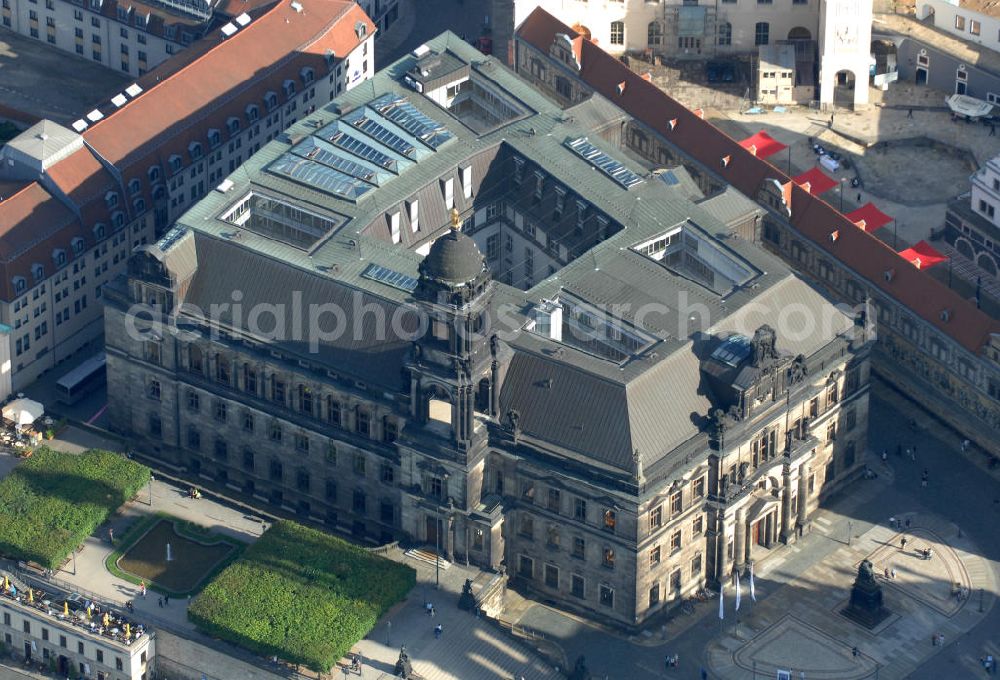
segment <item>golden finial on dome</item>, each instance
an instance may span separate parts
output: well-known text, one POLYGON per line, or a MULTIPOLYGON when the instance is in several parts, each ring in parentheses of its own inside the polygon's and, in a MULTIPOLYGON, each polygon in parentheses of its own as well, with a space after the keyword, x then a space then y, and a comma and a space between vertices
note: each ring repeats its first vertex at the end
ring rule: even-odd
POLYGON ((459 211, 453 207, 449 213, 451 222, 451 227, 456 230, 460 230, 461 226, 461 220, 459 211))

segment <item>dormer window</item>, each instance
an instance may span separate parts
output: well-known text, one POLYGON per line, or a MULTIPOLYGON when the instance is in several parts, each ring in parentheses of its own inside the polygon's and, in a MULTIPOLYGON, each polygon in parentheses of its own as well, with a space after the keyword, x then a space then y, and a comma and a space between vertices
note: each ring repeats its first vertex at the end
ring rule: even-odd
POLYGON ((79 255, 83 252, 85 245, 84 239, 80 237, 75 237, 72 241, 72 248, 75 255, 79 255))
POLYGON ((246 116, 249 123, 252 124, 259 120, 259 106, 252 104, 247 106, 246 111, 246 116))
POLYGON ((141 190, 141 183, 139 179, 131 179, 128 184, 128 190, 130 194, 135 194, 141 190))
POLYGON ((286 79, 283 84, 283 87, 286 98, 291 99, 295 94, 295 82, 289 79, 286 79))
POLYGON ((15 293, 20 294, 26 291, 27 283, 26 278, 19 276, 15 276, 12 281, 15 293))
POLYGON ((221 132, 217 129, 213 128, 208 130, 208 139, 210 147, 213 149, 221 144, 221 132))
POLYGON ((118 196, 116 192, 110 191, 105 194, 105 200, 108 208, 110 209, 115 208, 118 204, 118 196))
POLYGON ((137 197, 133 202, 133 208, 136 215, 140 215, 146 211, 145 200, 141 197, 137 197))
POLYGON ((175 154, 170 157, 169 161, 169 165, 172 173, 176 173, 181 171, 183 163, 182 159, 179 155, 175 154))
POLYGON ((534 174, 535 179, 534 202, 537 203, 541 201, 544 185, 544 172, 536 170, 534 174))
POLYGON ((61 268, 65 266, 68 260, 66 252, 64 249, 54 249, 52 256, 54 261, 57 268, 61 268))
POLYGON ((112 216, 112 225, 115 230, 121 229, 124 225, 125 221, 125 216, 123 212, 117 210, 112 216))
POLYGON ((32 268, 32 275, 36 283, 40 281, 44 278, 44 269, 43 265, 39 264, 35 264, 32 268))
POLYGON ((355 31, 357 39, 364 39, 367 34, 367 25, 362 21, 358 21, 355 25, 355 31))
POLYGON ((314 81, 314 72, 312 68, 306 67, 300 70, 301 79, 304 85, 308 85, 314 81))
POLYGON ((198 142, 192 142, 188 148, 189 154, 193 162, 202 158, 203 153, 202 149, 202 145, 198 142))
POLYGON ((240 130, 240 122, 238 118, 234 117, 230 117, 227 121, 227 129, 228 133, 231 137, 237 135, 240 130))
POLYGON ((562 187, 555 187, 555 198, 556 196, 553 218, 556 220, 561 219, 565 206, 566 190, 562 187))
POLYGON ((147 173, 150 183, 156 183, 160 178, 160 166, 151 166, 147 171, 147 173))
POLYGON ((523 180, 523 173, 525 161, 519 157, 514 157, 514 180, 517 185, 521 184, 523 180))
POLYGON ((102 223, 98 223, 93 227, 93 231, 95 239, 99 241, 104 239, 106 235, 106 226, 102 223))
POLYGON ((272 111, 277 107, 278 103, 278 98, 276 93, 272 91, 268 91, 264 97, 264 102, 268 112, 272 111))

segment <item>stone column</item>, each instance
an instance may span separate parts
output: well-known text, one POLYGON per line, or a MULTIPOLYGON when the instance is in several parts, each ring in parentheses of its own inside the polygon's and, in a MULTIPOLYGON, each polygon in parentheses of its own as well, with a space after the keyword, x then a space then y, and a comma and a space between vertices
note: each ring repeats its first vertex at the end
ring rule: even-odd
POLYGON ((798 525, 800 530, 804 529, 808 522, 808 485, 809 467, 808 463, 803 463, 799 468, 798 493, 798 525))
POLYGON ((490 415, 498 419, 500 418, 499 409, 499 365, 498 361, 494 360, 491 365, 490 392, 490 415))
POLYGON ((791 468, 786 459, 782 472, 783 482, 783 487, 781 503, 781 541, 787 544, 794 541, 795 535, 795 529, 792 518, 791 511, 792 481, 791 483, 791 468))
POLYGON ((448 515, 446 522, 446 538, 445 543, 446 559, 450 562, 454 562, 455 534, 455 530, 454 515, 448 515))
POLYGON ((474 429, 474 413, 475 407, 473 387, 470 383, 464 389, 465 413, 466 424, 465 422, 466 438, 471 440, 474 429))
POLYGON ((728 543, 725 527, 725 517, 721 508, 716 517, 717 526, 715 572, 715 577, 718 584, 722 584, 726 583, 729 576, 729 570, 727 566, 729 562, 727 551, 728 543))
POLYGON ((734 531, 734 567, 738 572, 742 573, 745 566, 746 544, 746 528, 745 509, 741 507, 736 511, 734 531))

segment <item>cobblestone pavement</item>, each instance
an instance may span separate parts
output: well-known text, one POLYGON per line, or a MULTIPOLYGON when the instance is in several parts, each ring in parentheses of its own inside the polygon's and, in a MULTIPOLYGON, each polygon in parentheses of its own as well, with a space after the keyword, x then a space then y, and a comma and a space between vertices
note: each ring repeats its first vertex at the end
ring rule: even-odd
POLYGON ((504 680, 523 677, 527 680, 539 680, 562 677, 555 667, 547 663, 523 641, 516 640, 495 625, 457 608, 458 598, 465 580, 477 576, 478 570, 455 565, 441 572, 441 588, 435 588, 434 566, 406 558, 398 551, 388 556, 417 569, 418 583, 407 600, 382 619, 372 634, 354 648, 366 658, 361 680, 376 680, 391 676, 401 645, 405 645, 418 677, 428 680, 460 680, 491 679, 504 680), (435 605, 435 617, 426 615, 425 601, 435 605), (439 624, 444 628, 441 638, 435 640, 434 627, 439 624))
POLYGON ((956 435, 879 383, 874 390, 871 414, 870 459, 879 479, 859 482, 831 501, 815 516, 812 531, 792 546, 781 547, 756 563, 756 604, 750 600, 745 580, 739 621, 734 611, 733 588, 727 588, 726 619, 719 621, 717 601, 699 605, 692 616, 677 615, 660 628, 636 637, 626 637, 542 605, 527 603, 518 610, 518 623, 539 631, 561 647, 568 660, 583 653, 595 678, 699 678, 702 667, 716 680, 749 680, 757 669, 760 678, 775 677, 776 669, 793 669, 811 680, 853 680, 863 678, 972 678, 980 657, 989 652, 1000 657, 1000 608, 994 608, 1000 550, 996 544, 994 527, 1000 518, 1000 486, 994 476, 984 473, 975 458, 961 456, 956 435), (841 617, 861 559, 873 560, 891 616, 871 632, 841 617), (897 443, 920 448, 916 462, 891 454, 886 467, 878 458, 883 447, 894 452, 897 443), (664 655, 680 654, 681 666, 664 671, 664 655), (955 582, 968 590, 969 597, 960 602, 951 595, 955 582), (932 547, 932 560, 922 560, 914 550, 932 547), (921 425, 917 431, 889 423, 909 423, 913 418, 921 425), (884 568, 896 569, 896 580, 888 581, 882 576, 884 568), (929 468, 930 485, 920 486, 920 472, 929 468), (909 538, 906 551, 900 549, 901 530, 909 538), (934 633, 944 635, 942 646, 931 644, 934 633), (856 659, 851 652, 856 645, 860 652, 856 659))

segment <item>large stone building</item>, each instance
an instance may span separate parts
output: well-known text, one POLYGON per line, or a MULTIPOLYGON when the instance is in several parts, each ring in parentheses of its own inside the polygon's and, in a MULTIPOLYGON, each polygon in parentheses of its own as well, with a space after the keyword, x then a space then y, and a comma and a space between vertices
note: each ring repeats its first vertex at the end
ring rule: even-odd
POLYGON ((793 71, 794 99, 803 103, 817 100, 823 104, 863 106, 868 103, 868 83, 872 4, 870 0, 724 0, 713 2, 669 0, 497 0, 493 3, 513 3, 513 26, 519 26, 539 6, 613 54, 658 55, 678 59, 722 58, 733 55, 756 55, 761 47, 787 45, 794 48, 793 71))
POLYGON ((705 195, 682 167, 643 166, 617 152, 629 118, 600 96, 564 111, 502 65, 447 32, 281 134, 187 212, 163 239, 138 250, 125 277, 105 289, 110 424, 167 467, 359 537, 377 541, 403 536, 441 548, 449 559, 507 568, 517 583, 567 606, 633 626, 707 584, 717 584, 781 542, 793 542, 824 496, 850 482, 863 468, 867 423, 869 335, 863 312, 837 308, 752 241, 760 226, 761 209, 732 189, 705 195))
MULTIPOLYGON (((755 199, 765 211, 759 240, 823 290, 851 305, 870 299, 879 326, 873 366, 880 375, 994 455, 1000 454, 1000 324, 978 308, 974 300, 952 290, 925 270, 917 269, 872 235, 858 227, 829 204, 792 181, 782 169, 757 156, 648 81, 544 11, 538 10, 520 27, 515 52, 519 72, 554 99, 570 107, 602 94, 632 116, 623 139, 632 152, 661 164, 682 164, 704 191, 711 192, 728 185, 755 199), (576 56, 570 61, 563 57, 565 44, 573 44, 576 56), (543 71, 533 71, 533 61, 545 66, 543 71)), ((975 180, 993 187, 990 169, 975 180)))
POLYGON ((130 249, 156 239, 170 223, 278 133, 336 95, 363 82, 373 72, 373 25, 356 4, 339 0, 304 0, 276 4, 226 39, 221 34, 204 39, 68 128, 43 120, 0 149, 0 398, 19 390, 100 336, 102 330, 101 285, 123 271, 130 249))

